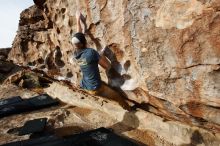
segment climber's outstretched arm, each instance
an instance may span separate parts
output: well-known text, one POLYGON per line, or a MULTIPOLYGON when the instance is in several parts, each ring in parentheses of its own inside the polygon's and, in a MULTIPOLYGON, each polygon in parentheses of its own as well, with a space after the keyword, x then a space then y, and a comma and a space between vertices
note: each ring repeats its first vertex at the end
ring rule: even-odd
POLYGON ((107 46, 103 48, 99 53, 100 54, 99 65, 102 66, 107 72, 111 67, 111 63, 104 54, 105 50, 109 47, 107 46))
POLYGON ((99 61, 99 65, 105 69, 107 71, 111 68, 111 64, 109 60, 103 55, 101 55, 99 61))
POLYGON ((77 28, 77 32, 84 33, 86 32, 87 28, 87 26, 86 21, 87 17, 83 16, 81 12, 80 11, 76 11, 76 16, 77 28), (82 27, 83 24, 83 29, 82 27))
POLYGON ((77 28, 77 32, 78 32, 82 33, 81 20, 81 13, 82 12, 78 11, 76 13, 76 18, 77 28))

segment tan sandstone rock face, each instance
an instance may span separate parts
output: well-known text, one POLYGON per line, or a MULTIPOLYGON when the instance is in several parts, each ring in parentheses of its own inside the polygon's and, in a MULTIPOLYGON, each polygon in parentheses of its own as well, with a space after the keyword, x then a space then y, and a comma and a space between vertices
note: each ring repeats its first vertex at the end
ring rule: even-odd
POLYGON ((12 50, 9 55, 8 59, 13 61, 14 63, 39 69, 44 71, 51 76, 60 79, 68 80, 77 85, 81 76, 76 62, 70 62, 72 55, 74 49, 70 41, 71 35, 76 32, 75 25, 75 13, 78 7, 87 18, 87 28, 86 35, 90 46, 99 50, 106 45, 109 45, 109 49, 104 53, 111 60, 113 67, 119 72, 119 76, 108 79, 104 72, 102 72, 103 80, 108 81, 111 85, 119 87, 124 91, 128 98, 133 100, 145 107, 149 105, 149 111, 167 119, 176 120, 192 125, 208 129, 213 132, 220 133, 220 24, 220 0, 214 0, 210 1, 206 0, 138 0, 134 1, 118 0, 84 0, 80 1, 68 0, 47 0, 44 2, 39 0, 35 0, 36 5, 24 10, 21 14, 21 18, 17 35, 14 41, 12 50))

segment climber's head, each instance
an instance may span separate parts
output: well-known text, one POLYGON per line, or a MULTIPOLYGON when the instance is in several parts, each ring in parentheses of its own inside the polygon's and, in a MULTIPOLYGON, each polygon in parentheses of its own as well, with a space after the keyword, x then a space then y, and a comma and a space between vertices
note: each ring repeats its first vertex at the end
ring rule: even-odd
POLYGON ((86 48, 87 42, 84 34, 79 32, 79 33, 74 34, 74 37, 73 35, 71 42, 72 40, 72 42, 75 46, 77 49, 82 49, 86 48))

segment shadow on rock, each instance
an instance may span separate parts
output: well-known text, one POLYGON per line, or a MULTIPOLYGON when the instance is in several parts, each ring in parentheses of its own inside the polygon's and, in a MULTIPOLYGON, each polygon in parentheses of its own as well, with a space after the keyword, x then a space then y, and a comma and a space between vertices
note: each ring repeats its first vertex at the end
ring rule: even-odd
POLYGON ((109 127, 107 127, 111 129, 122 136, 127 138, 131 140, 141 146, 146 146, 146 144, 142 143, 143 142, 137 140, 131 139, 123 135, 124 132, 134 131, 138 128, 140 123, 138 117, 135 115, 137 111, 135 109, 134 111, 126 112, 124 115, 123 120, 109 127))
POLYGON ((189 144, 185 144, 180 146, 196 146, 204 143, 203 137, 202 136, 198 130, 195 130, 192 135, 191 138, 191 143, 189 144))

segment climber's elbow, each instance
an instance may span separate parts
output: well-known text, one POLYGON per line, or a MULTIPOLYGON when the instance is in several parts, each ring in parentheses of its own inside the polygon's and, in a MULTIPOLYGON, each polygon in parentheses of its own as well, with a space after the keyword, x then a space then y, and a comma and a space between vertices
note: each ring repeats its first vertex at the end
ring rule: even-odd
POLYGON ((104 56, 102 55, 99 60, 99 65, 105 69, 105 70, 109 70, 111 68, 111 64, 109 60, 104 56))

